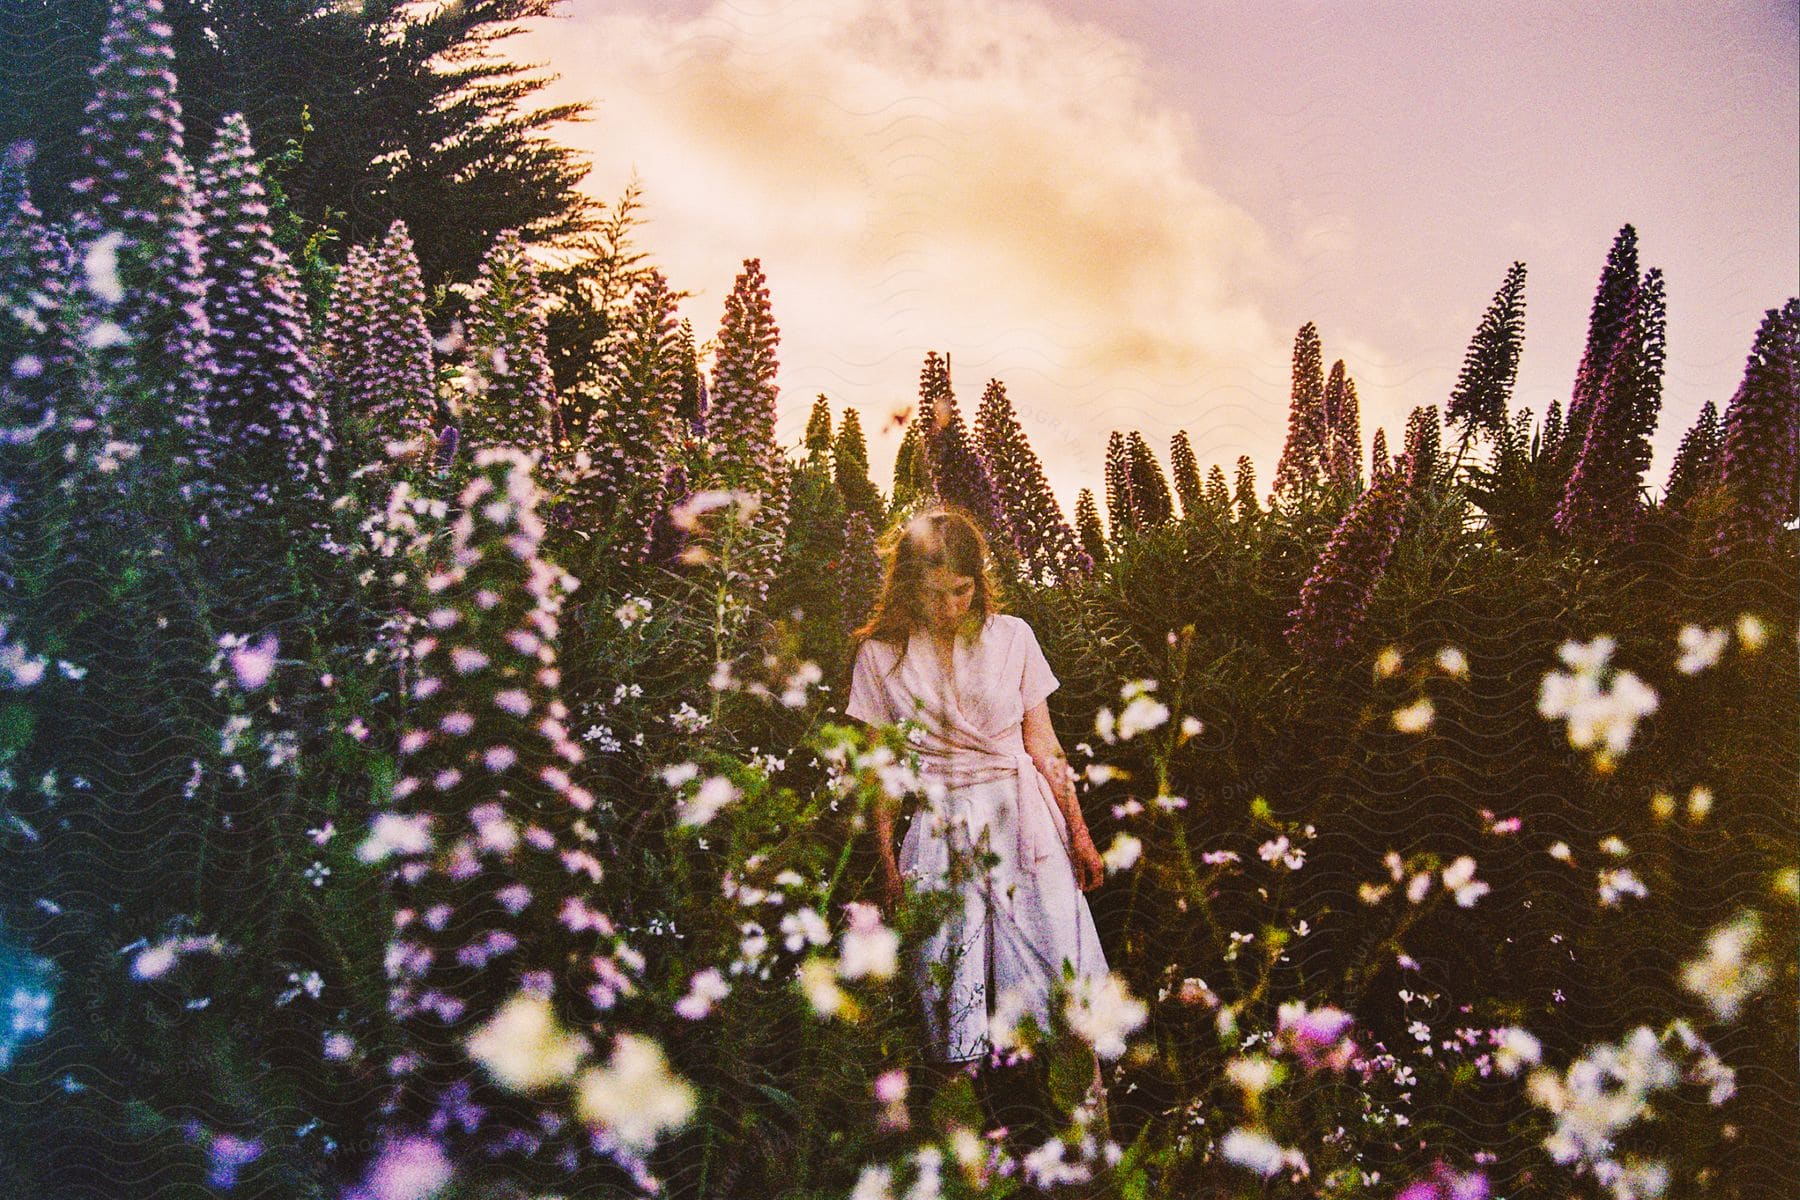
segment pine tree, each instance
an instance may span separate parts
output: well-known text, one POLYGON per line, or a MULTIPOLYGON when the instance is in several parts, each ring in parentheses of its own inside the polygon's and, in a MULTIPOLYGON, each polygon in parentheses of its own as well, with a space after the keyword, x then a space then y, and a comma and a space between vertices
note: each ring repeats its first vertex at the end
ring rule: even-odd
POLYGON ((1253 462, 1247 454, 1237 459, 1234 498, 1240 520, 1254 520, 1262 515, 1262 510, 1256 494, 1256 476, 1253 462))
POLYGON ((1462 442, 1466 446, 1480 428, 1497 437, 1508 419, 1508 404, 1516 377, 1524 333, 1524 290, 1526 271, 1524 262, 1514 262, 1484 315, 1466 352, 1463 367, 1445 409, 1447 420, 1462 426, 1462 442))
POLYGON ((1629 223, 1621 227, 1608 253, 1591 309, 1588 335, 1567 408, 1562 449, 1571 466, 1581 451, 1586 429, 1626 323, 1633 295, 1639 283, 1636 231, 1629 223))
POLYGON ((114 305, 87 339, 117 379, 135 384, 101 390, 90 418, 125 442, 147 442, 142 458, 155 471, 165 462, 191 463, 199 480, 182 494, 195 500, 218 478, 207 410, 212 364, 205 310, 206 279, 192 169, 184 155, 184 131, 172 65, 174 54, 161 0, 114 0, 91 79, 94 91, 84 110, 80 174, 70 186, 76 194, 72 239, 102 297, 114 305), (117 270, 94 269, 110 257, 117 270), (103 333, 114 326, 124 336, 108 338, 103 333))
POLYGON ((1091 489, 1084 488, 1079 491, 1076 508, 1076 529, 1083 548, 1095 564, 1105 562, 1107 555, 1107 541, 1094 495, 1091 489))
POLYGON ((1292 621, 1285 634, 1291 646, 1303 656, 1319 660, 1344 650, 1367 615, 1367 609, 1401 532, 1412 471, 1409 464, 1388 473, 1361 494, 1339 522, 1317 564, 1302 587, 1299 605, 1289 614, 1292 621))
POLYGON ((1293 354, 1288 431, 1273 484, 1276 495, 1284 495, 1313 486, 1322 471, 1325 432, 1324 381, 1320 338, 1315 325, 1309 321, 1297 332, 1293 354))
POLYGON ((536 457, 546 466, 553 461, 555 390, 548 357, 545 299, 522 239, 516 231, 505 231, 496 239, 479 272, 470 303, 465 387, 469 396, 451 411, 460 424, 463 442, 471 453, 490 447, 511 446, 536 457))
POLYGON ((884 505, 878 491, 870 478, 867 448, 858 413, 855 408, 846 408, 832 450, 833 469, 836 482, 847 510, 864 514, 872 524, 884 516, 884 505))
POLYGON ((987 384, 977 415, 976 432, 978 446, 1021 552, 1027 574, 1034 579, 1061 579, 1091 571, 1093 564, 1065 519, 1002 383, 996 379, 987 384))
POLYGON ((1675 513, 1682 511, 1696 496, 1717 481, 1723 436, 1716 405, 1710 399, 1704 403, 1696 421, 1684 436, 1671 466, 1662 507, 1666 512, 1675 513))
POLYGON ((331 482, 329 460, 333 446, 325 409, 314 392, 314 366, 308 349, 310 326, 296 270, 275 242, 266 218, 266 196, 245 120, 235 113, 222 124, 200 178, 203 197, 203 248, 213 282, 206 295, 208 324, 217 367, 210 395, 209 420, 218 444, 222 520, 233 521, 280 505, 295 529, 321 526, 331 482))
POLYGON ((1109 540, 1117 542, 1138 528, 1138 508, 1132 489, 1131 462, 1127 443, 1123 434, 1115 430, 1109 436, 1105 462, 1105 487, 1109 540))
MULTIPOLYGON (((299 264, 304 239, 330 228, 348 245, 375 239, 397 219, 419 232, 426 277, 433 286, 470 281, 495 234, 509 228, 527 229, 531 241, 579 255, 597 207, 578 186, 588 167, 581 154, 553 137, 558 125, 587 111, 582 103, 528 107, 549 77, 503 57, 507 37, 521 21, 549 15, 558 0, 471 0, 430 6, 386 0, 342 4, 303 0, 165 0, 159 11, 181 73, 180 103, 191 128, 211 129, 232 111, 248 113, 264 160, 291 144, 304 146, 282 169, 282 224, 276 238, 299 264)), ((81 115, 70 77, 93 58, 107 6, 91 0, 6 0, 0 53, 0 145, 25 135, 40 145, 39 186, 58 188, 82 174, 74 131, 81 115)))
POLYGON ((1650 440, 1660 410, 1666 323, 1663 280, 1659 269, 1651 269, 1634 292, 1603 383, 1587 408, 1583 443, 1556 514, 1555 525, 1563 534, 1610 538, 1631 538, 1640 509, 1639 491, 1651 456, 1650 440))
POLYGON ((1775 545, 1782 537, 1785 524, 1797 514, 1796 492, 1800 446, 1800 299, 1790 299, 1782 310, 1767 310, 1756 336, 1742 382, 1726 410, 1719 475, 1729 507, 1716 536, 1715 553, 1752 545, 1775 545))
POLYGON ((1174 434, 1171 445, 1171 469, 1174 479, 1175 490, 1180 502, 1183 518, 1191 518, 1197 515, 1205 505, 1198 465, 1185 429, 1174 434))

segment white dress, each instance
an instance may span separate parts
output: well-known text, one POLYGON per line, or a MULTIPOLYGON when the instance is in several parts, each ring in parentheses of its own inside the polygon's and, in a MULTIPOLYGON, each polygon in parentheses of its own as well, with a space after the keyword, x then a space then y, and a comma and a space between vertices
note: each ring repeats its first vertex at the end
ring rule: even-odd
POLYGON ((1077 976, 1105 976, 1109 971, 1085 897, 1079 889, 1069 851, 1067 826, 1051 788, 1023 747, 1022 716, 1059 686, 1027 622, 1012 615, 994 614, 974 639, 959 638, 953 652, 953 679, 945 677, 928 635, 915 631, 905 654, 872 638, 858 652, 845 712, 866 723, 883 724, 914 716, 927 730, 920 748, 922 771, 947 787, 941 803, 921 805, 908 822, 897 864, 917 888, 949 888, 952 847, 987 845, 1000 859, 992 869, 960 884, 962 906, 918 947, 909 969, 924 998, 928 1056, 940 1060, 968 1060, 991 1051, 988 1026, 995 1004, 1012 992, 1007 1008, 1032 1015, 1047 1029, 1051 987, 1068 961, 1077 976))

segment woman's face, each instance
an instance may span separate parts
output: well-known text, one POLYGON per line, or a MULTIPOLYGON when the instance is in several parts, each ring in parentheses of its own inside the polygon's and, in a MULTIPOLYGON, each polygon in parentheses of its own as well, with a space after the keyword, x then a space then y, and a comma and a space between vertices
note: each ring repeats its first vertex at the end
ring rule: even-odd
POLYGON ((926 620, 935 632, 946 634, 953 632, 970 610, 975 590, 975 581, 972 577, 956 574, 948 568, 933 566, 926 568, 921 585, 921 600, 926 620))

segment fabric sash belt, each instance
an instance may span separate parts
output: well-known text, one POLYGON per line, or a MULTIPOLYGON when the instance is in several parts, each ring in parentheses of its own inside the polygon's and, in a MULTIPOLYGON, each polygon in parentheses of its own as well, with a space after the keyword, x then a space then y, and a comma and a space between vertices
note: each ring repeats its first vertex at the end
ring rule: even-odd
POLYGON ((1017 863, 1026 868, 1058 853, 1068 854, 1067 821, 1057 805, 1050 785, 1026 751, 987 750, 961 746, 948 753, 921 747, 922 759, 949 790, 997 781, 1009 775, 1016 776, 1018 797, 1015 824, 1017 839, 1017 863))

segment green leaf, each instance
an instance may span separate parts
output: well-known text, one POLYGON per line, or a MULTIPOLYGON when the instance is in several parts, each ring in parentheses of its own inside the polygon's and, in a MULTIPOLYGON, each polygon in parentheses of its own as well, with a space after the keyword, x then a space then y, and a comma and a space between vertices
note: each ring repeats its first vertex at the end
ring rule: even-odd
POLYGON ((36 718, 35 709, 22 701, 12 700, 0 705, 0 761, 25 748, 30 742, 34 732, 36 718))

